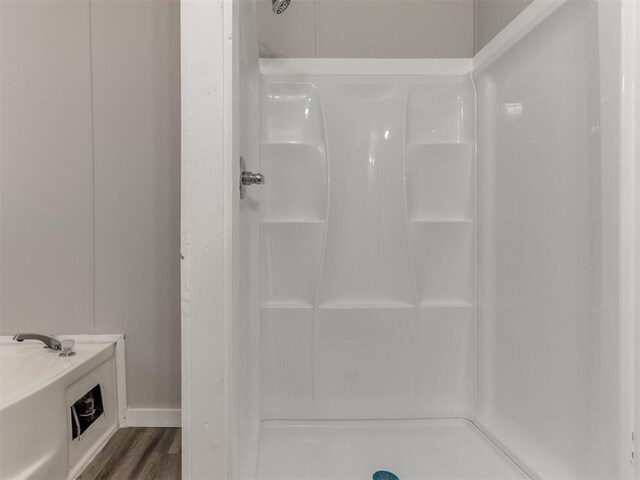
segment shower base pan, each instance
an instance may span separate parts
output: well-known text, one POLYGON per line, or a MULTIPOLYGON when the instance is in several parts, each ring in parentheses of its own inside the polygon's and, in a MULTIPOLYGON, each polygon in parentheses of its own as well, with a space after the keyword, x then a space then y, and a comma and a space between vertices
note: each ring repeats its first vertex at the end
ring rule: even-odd
POLYGON ((293 421, 264 421, 261 428, 258 473, 258 479, 300 480, 305 479, 355 479, 362 480, 371 479, 374 472, 382 470, 392 472, 401 480, 420 479, 529 479, 520 469, 470 422, 462 419, 434 419, 429 420, 293 421))

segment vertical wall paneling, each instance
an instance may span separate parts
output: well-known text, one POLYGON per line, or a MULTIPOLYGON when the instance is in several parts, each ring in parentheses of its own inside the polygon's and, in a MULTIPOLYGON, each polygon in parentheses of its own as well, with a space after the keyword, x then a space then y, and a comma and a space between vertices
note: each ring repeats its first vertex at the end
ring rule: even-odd
POLYGON ((3 335, 31 329, 48 333, 90 333, 93 327, 93 218, 91 116, 89 3, 85 0, 58 1, 3 1, 0 31, 2 100, 1 113, 2 136, 1 155, 2 165, 1 202, 1 326, 3 335))
POLYGON ((261 57, 390 58, 469 58, 473 56, 474 40, 474 0, 430 0, 426 1, 402 0, 293 0, 287 10, 279 15, 273 14, 270 0, 257 0, 257 23, 261 57))
POLYGON ((180 107, 179 2, 171 0, 136 1, 92 0, 92 28, 95 176, 96 333, 127 332, 127 345, 129 405, 135 407, 162 406, 177 408, 180 404, 180 278, 179 274, 180 162, 180 107))
POLYGON ((4 335, 26 330, 69 334, 126 333, 129 403, 133 407, 180 408, 180 277, 179 273, 180 163, 180 66, 179 1, 90 0, 3 1, 1 22, 2 85, 1 274, 1 330, 4 335))
POLYGON ((473 56, 473 22, 474 0, 430 0, 426 1, 404 0, 361 1, 347 0, 315 0, 318 5, 318 31, 317 56, 329 58, 469 58, 473 56))

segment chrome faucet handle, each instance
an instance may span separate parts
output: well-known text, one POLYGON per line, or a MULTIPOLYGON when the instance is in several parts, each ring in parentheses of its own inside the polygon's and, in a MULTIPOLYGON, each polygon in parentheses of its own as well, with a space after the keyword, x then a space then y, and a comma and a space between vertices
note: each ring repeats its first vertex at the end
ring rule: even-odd
POLYGON ((75 355, 75 353, 73 349, 75 342, 73 339, 65 339, 61 341, 62 352, 58 356, 65 357, 69 357, 75 355))
POLYGON ((25 340, 37 340, 42 342, 45 344, 45 348, 49 348, 55 350, 61 350, 61 342, 54 336, 49 336, 41 334, 33 333, 21 333, 14 335, 13 340, 18 342, 22 342, 25 340))
POLYGON ((265 183, 265 176, 259 173, 255 173, 246 170, 246 163, 244 157, 240 156, 240 198, 244 199, 246 195, 246 186, 251 185, 261 185, 265 183))
POLYGON ((244 171, 242 174, 242 185, 264 184, 264 176, 259 173, 255 173, 248 171, 244 171))

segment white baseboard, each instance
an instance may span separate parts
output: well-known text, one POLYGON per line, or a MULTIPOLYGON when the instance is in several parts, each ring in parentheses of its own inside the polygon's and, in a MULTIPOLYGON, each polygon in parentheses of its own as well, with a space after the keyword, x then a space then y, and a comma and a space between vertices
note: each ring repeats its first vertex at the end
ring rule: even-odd
POLYGON ((181 410, 177 409, 129 408, 126 414, 126 427, 181 427, 181 410))

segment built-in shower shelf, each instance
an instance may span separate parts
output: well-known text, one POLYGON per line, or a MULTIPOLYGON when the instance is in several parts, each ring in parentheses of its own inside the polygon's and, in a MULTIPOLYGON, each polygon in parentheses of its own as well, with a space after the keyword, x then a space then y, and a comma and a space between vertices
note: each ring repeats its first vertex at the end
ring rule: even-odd
POLYGON ((294 148, 297 147, 304 147, 325 148, 325 142, 297 142, 293 141, 289 142, 270 141, 268 142, 264 142, 260 144, 261 148, 277 147, 281 147, 285 148, 290 147, 294 148))
POLYGON ((280 301, 281 302, 263 302, 260 306, 260 308, 265 309, 284 309, 288 308, 295 309, 306 309, 313 308, 313 305, 303 302, 295 302, 293 301, 289 303, 284 302, 280 301))
POLYGON ((473 142, 469 142, 461 141, 463 142, 453 141, 416 141, 412 142, 408 142, 407 145, 408 148, 415 147, 444 147, 467 148, 474 148, 476 144, 473 142))
POLYGON ((473 308, 473 304, 465 301, 457 300, 435 300, 427 300, 420 303, 420 308, 473 308))
POLYGON ((309 224, 313 225, 314 224, 324 224, 326 220, 314 219, 263 219, 259 222, 262 224, 267 224, 272 225, 283 224, 287 225, 294 224, 299 224, 304 225, 309 224))
POLYGON ((474 223, 474 220, 470 219, 460 218, 411 218, 410 221, 413 224, 445 224, 449 225, 456 224, 466 225, 474 223))
POLYGON ((333 302, 323 303, 318 306, 319 309, 386 309, 409 308, 414 308, 415 304, 401 302, 391 303, 382 303, 360 302, 356 301, 333 302))

